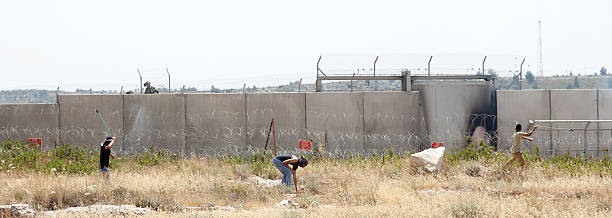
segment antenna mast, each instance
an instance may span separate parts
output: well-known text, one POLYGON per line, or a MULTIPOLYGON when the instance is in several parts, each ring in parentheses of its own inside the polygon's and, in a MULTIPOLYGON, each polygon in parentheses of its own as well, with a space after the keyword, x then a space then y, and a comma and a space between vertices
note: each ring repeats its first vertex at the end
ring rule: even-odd
POLYGON ((543 61, 542 50, 543 50, 542 46, 541 27, 541 22, 542 21, 538 20, 538 48, 537 67, 538 72, 537 72, 539 77, 543 77, 543 61))

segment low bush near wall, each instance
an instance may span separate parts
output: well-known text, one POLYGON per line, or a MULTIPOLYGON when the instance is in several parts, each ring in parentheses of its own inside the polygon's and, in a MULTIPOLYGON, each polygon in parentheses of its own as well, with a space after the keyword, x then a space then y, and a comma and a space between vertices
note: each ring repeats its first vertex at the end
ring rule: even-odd
MULTIPOLYGON (((47 150, 42 150, 38 147, 32 146, 22 141, 5 141, 0 144, 0 170, 5 171, 29 171, 49 173, 87 174, 97 172, 99 165, 99 150, 87 150, 71 145, 61 145, 53 147, 47 150)), ((164 151, 148 149, 146 152, 131 156, 111 160, 111 168, 120 170, 125 168, 143 166, 154 166, 169 162, 175 162, 179 159, 178 155, 168 153, 164 151)))
MULTIPOLYGON (((552 169, 559 169, 572 174, 587 172, 606 174, 612 174, 612 159, 607 155, 597 158, 589 156, 573 156, 568 153, 558 154, 557 152, 550 157, 545 157, 541 155, 539 144, 535 146, 533 150, 524 152, 523 155, 528 165, 533 164, 541 165, 542 167, 552 169)), ((510 155, 503 152, 495 151, 493 147, 482 143, 477 145, 465 145, 463 148, 459 147, 454 148, 445 153, 445 159, 451 167, 457 166, 466 161, 473 161, 486 162, 490 164, 503 164, 510 159, 510 155)))

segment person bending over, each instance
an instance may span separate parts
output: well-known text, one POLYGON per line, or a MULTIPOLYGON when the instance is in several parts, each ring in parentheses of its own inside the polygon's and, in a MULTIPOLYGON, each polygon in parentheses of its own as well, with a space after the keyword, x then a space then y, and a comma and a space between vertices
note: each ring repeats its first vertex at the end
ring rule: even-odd
POLYGON ((292 179, 291 176, 293 176, 293 182, 295 186, 296 193, 298 193, 297 185, 297 181, 296 170, 300 167, 305 168, 308 164, 308 160, 303 157, 298 158, 297 156, 293 155, 280 155, 273 158, 273 163, 278 170, 283 174, 282 180, 282 184, 290 187, 292 183, 292 179))

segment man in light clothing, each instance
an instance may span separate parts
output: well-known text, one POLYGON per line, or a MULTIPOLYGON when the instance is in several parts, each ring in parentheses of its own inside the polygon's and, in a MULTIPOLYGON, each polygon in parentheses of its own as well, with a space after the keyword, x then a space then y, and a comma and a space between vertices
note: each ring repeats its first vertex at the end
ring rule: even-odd
POLYGON ((506 168, 510 166, 515 160, 519 160, 521 167, 523 167, 524 168, 526 164, 521 151, 521 139, 525 139, 531 141, 535 140, 533 138, 529 138, 534 132, 537 129, 538 125, 535 125, 531 131, 529 133, 521 132, 522 129, 521 124, 517 124, 515 128, 515 132, 512 136, 512 145, 511 149, 512 157, 505 165, 504 168, 506 168))

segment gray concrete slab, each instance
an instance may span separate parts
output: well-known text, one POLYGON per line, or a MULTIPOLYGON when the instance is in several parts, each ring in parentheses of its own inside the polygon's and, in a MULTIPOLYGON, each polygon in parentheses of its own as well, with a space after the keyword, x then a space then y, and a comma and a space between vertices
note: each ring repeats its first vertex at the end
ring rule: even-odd
POLYGON ((58 141, 58 115, 59 113, 57 104, 0 104, 0 141, 7 140, 26 140, 29 138, 42 138, 43 148, 47 148, 55 145, 58 141))
MULTIPOLYGON (((551 119, 556 120, 593 120, 597 119, 597 94, 596 90, 564 89, 565 90, 551 90, 551 119)), ((584 135, 584 131, 562 131, 553 132, 554 145, 555 150, 563 153, 568 152, 573 155, 577 155, 583 153, 585 139, 584 135)), ((587 132, 586 142, 587 150, 587 154, 596 154, 591 150, 596 149, 597 143, 596 132, 587 132)), ((560 128, 564 127, 575 128, 583 128, 583 124, 579 123, 573 124, 552 124, 553 128, 560 128)))
POLYGON ((126 134, 126 145, 124 151, 127 153, 139 153, 149 148, 160 149, 175 153, 184 153, 185 139, 185 99, 184 95, 176 94, 156 94, 154 95, 125 95, 124 98, 124 126, 126 134))
POLYGON ((472 125, 484 125, 486 129, 492 129, 494 124, 495 113, 492 102, 494 86, 492 82, 476 81, 421 81, 412 85, 412 89, 420 92, 420 98, 424 108, 424 115, 427 125, 427 135, 430 139, 430 144, 432 141, 439 142, 443 142, 448 148, 459 147, 467 144, 467 136, 471 134, 472 125))
POLYGON ((307 135, 318 143, 323 141, 326 129, 328 133, 328 147, 324 149, 331 154, 339 156, 345 156, 351 154, 363 155, 367 154, 371 150, 365 145, 364 138, 364 121, 363 114, 364 110, 363 97, 364 94, 360 92, 352 93, 306 93, 306 117, 307 135))
POLYGON ((123 95, 58 95, 59 109, 60 142, 63 144, 71 144, 88 149, 98 149, 98 145, 103 141, 106 134, 106 129, 96 113, 95 112, 96 108, 100 110, 106 122, 111 129, 112 135, 119 139, 113 151, 119 153, 123 148, 123 95))
MULTIPOLYGON (((612 89, 600 89, 598 95, 598 111, 600 120, 612 120, 612 89)), ((599 143, 598 150, 601 150, 598 155, 607 155, 612 156, 612 130, 599 131, 599 143)), ((603 123, 599 125, 600 129, 612 129, 612 123, 603 123)))
POLYGON ((422 108, 421 107, 418 92, 364 92, 365 138, 365 143, 370 153, 382 153, 392 149, 396 152, 404 153, 411 151, 416 151, 420 148, 419 144, 423 135, 422 126, 424 126, 424 121, 421 115, 422 108))
MULTIPOLYGON (((254 94, 247 94, 246 103, 248 133, 247 138, 247 151, 253 151, 265 148, 267 133, 269 130, 271 120, 274 119, 277 137, 276 140, 277 148, 279 153, 296 152, 299 140, 304 138, 305 120, 305 93, 256 93, 254 94)), ((272 138, 270 138, 269 145, 272 143, 272 138)))
POLYGON ((187 133, 185 141, 185 152, 189 154, 194 154, 198 156, 214 156, 237 155, 242 155, 246 153, 246 135, 245 94, 186 94, 186 109, 187 117, 186 121, 187 133))
MULTIPOLYGON (((524 131, 529 131, 525 129, 529 126, 528 120, 550 120, 550 95, 549 90, 497 90, 497 104, 498 142, 498 149, 504 151, 508 151, 512 144, 511 136, 515 131, 515 124, 520 123, 523 127, 524 131)), ((534 136, 534 142, 530 143, 526 141, 523 142, 523 150, 530 151, 538 144, 543 154, 550 154, 550 138, 551 130, 550 126, 544 126, 538 130, 534 136)))

